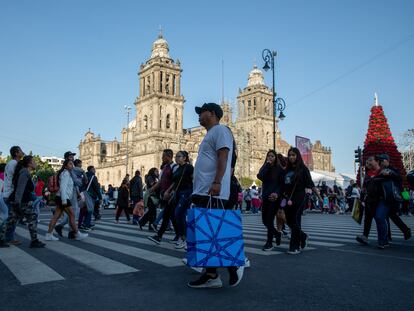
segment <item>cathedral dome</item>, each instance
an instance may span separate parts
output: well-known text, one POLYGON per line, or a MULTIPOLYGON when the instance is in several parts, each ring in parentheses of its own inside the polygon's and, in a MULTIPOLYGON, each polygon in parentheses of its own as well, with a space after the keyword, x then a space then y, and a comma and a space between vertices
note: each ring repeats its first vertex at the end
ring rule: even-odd
POLYGON ((158 39, 153 43, 152 50, 151 58, 159 57, 170 58, 169 53, 169 47, 167 42, 163 37, 161 33, 158 37, 158 39))
POLYGON ((263 85, 265 85, 264 80, 263 74, 261 70, 257 68, 257 67, 255 64, 253 70, 249 73, 248 82, 248 86, 263 85))

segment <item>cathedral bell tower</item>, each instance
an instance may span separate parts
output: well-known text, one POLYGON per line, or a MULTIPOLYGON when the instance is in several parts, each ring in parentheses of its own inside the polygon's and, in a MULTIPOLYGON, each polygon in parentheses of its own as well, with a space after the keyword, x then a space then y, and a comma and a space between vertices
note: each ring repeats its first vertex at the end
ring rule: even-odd
POLYGON ((181 73, 182 71, 179 60, 175 61, 169 56, 169 47, 160 30, 159 38, 153 43, 151 57, 145 64, 141 64, 139 74, 139 96, 135 102, 137 114, 136 119, 136 131, 138 136, 146 136, 150 133, 167 137, 172 137, 182 133, 183 127, 183 112, 184 98, 181 94, 181 73))

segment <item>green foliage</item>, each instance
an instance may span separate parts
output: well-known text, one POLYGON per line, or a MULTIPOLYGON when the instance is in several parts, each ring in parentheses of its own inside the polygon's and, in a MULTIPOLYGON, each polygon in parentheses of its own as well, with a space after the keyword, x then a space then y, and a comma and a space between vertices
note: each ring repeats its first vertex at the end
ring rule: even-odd
POLYGON ((258 179, 257 178, 255 182, 258 187, 261 187, 262 185, 262 181, 261 181, 258 179))
POLYGON ((243 189, 249 188, 253 183, 253 179, 252 179, 248 177, 242 177, 239 179, 240 185, 241 185, 243 189))

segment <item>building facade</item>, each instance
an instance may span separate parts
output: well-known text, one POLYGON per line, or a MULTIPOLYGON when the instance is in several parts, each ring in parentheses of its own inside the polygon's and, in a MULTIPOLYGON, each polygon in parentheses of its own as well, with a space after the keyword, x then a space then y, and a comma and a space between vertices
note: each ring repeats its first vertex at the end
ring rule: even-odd
MULTIPOLYGON (((139 72, 139 96, 135 99, 136 115, 127 128, 122 129, 121 140, 106 141, 89 130, 81 141, 79 147, 79 153, 85 167, 89 165, 95 166, 98 179, 102 185, 119 185, 126 174, 133 175, 134 170, 140 170, 144 176, 151 167, 160 167, 162 151, 168 147, 175 152, 182 150, 188 151, 193 164, 196 160, 199 146, 207 131, 201 127, 183 128, 184 97, 181 93, 181 78, 182 68, 179 60, 174 60, 170 57, 168 44, 161 34, 153 44, 151 56, 145 63, 141 64, 139 72), (128 173, 126 170, 127 152, 128 150, 128 173)), ((239 90, 237 100, 237 117, 233 116, 231 104, 227 102, 221 102, 224 114, 221 123, 228 125, 232 131, 238 148, 238 158, 236 166, 236 175, 240 177, 248 177, 255 180, 258 171, 263 163, 267 151, 272 148, 273 141, 272 90, 265 85, 262 72, 255 65, 248 77, 247 87, 239 90)), ((314 165, 315 169, 333 171, 331 152, 329 148, 323 147, 318 140, 313 146, 314 165)), ((276 151, 286 155, 290 145, 282 138, 276 122, 276 151)))

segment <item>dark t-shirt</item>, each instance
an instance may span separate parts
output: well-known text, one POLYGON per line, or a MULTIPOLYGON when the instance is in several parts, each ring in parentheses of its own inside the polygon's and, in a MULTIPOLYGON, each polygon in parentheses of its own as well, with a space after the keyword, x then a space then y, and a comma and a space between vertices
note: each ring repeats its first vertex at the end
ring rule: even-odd
POLYGON ((193 178, 194 168, 190 163, 189 165, 188 163, 178 167, 175 171, 173 175, 172 181, 174 184, 174 189, 178 192, 186 190, 192 190, 193 188, 193 178), (180 181, 181 178, 181 183, 180 181))
POLYGON ((293 201, 300 200, 305 197, 306 193, 305 194, 305 189, 310 189, 314 187, 314 183, 313 183, 309 169, 304 166, 300 173, 300 176, 296 176, 295 171, 291 169, 287 169, 284 176, 283 191, 285 197, 289 199, 291 196, 293 201))

